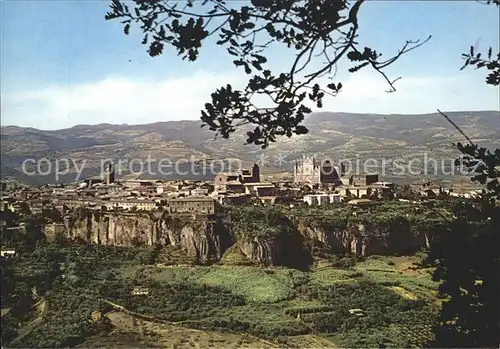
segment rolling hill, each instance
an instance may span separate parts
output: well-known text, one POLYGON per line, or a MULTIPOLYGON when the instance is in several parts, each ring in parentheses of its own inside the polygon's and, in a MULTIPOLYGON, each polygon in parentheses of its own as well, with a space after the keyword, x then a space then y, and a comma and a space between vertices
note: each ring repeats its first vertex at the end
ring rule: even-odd
MULTIPOLYGON (((67 174, 58 179, 63 182, 74 181, 76 173, 74 163, 85 168, 80 178, 100 173, 101 162, 111 158, 115 163, 122 158, 121 176, 176 178, 201 178, 189 171, 191 160, 237 158, 248 164, 255 162, 264 154, 265 165, 262 169, 264 173, 273 173, 292 169, 292 161, 302 154, 313 154, 335 160, 346 159, 363 161, 369 158, 393 160, 398 159, 406 163, 416 157, 422 157, 424 153, 436 159, 452 159, 459 155, 451 143, 464 140, 458 131, 439 114, 409 115, 388 115, 321 112, 310 114, 305 121, 309 134, 281 139, 263 152, 257 146, 245 145, 246 134, 244 129, 240 130, 229 139, 214 139, 215 134, 201 126, 200 121, 174 121, 137 125, 120 124, 77 125, 71 128, 49 131, 13 126, 1 127, 1 167, 2 177, 14 178, 29 184, 54 183, 54 159, 69 159, 70 168, 67 174), (37 174, 29 177, 23 173, 22 163, 27 159, 32 159, 31 164, 45 158, 51 161, 51 170, 45 175, 37 174), (167 159, 173 163, 181 159, 180 172, 188 174, 174 176, 159 174, 157 164, 162 159, 167 159), (145 165, 149 159, 153 170, 148 175, 145 165), (131 159, 136 159, 134 165, 130 165, 131 159)), ((494 148, 500 147, 500 113, 496 111, 478 111, 474 112, 453 112, 447 113, 452 119, 469 137, 483 146, 494 148)), ((28 166, 27 170, 36 172, 36 167, 28 166)), ((38 170, 48 170, 47 163, 38 170)), ((207 174, 201 177, 209 179, 214 175, 207 174)))

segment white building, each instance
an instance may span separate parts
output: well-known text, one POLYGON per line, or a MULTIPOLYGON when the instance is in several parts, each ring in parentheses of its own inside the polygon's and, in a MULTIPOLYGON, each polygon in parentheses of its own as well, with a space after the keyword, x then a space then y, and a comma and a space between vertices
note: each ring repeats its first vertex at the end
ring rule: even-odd
POLYGON ((209 191, 208 189, 204 188, 195 188, 190 191, 190 195, 193 196, 201 196, 208 195, 209 191))
POLYGON ((330 203, 330 195, 328 194, 314 194, 310 195, 305 195, 303 199, 304 202, 311 206, 320 205, 325 205, 330 203))
POLYGON ((330 198, 330 203, 339 203, 343 201, 343 199, 341 195, 339 194, 329 194, 330 198))

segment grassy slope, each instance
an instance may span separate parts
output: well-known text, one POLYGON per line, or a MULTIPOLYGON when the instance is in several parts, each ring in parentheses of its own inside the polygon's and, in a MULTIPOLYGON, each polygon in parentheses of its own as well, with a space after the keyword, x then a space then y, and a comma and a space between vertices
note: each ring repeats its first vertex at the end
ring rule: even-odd
POLYGON ((136 347, 181 348, 233 348, 236 346, 240 348, 249 348, 262 347, 263 343, 256 338, 239 334, 221 333, 213 331, 202 331, 173 325, 157 324, 152 322, 141 320, 136 320, 129 315, 119 312, 112 312, 106 315, 116 329, 107 336, 97 336, 89 340, 79 347, 85 348, 92 347, 121 347, 125 348, 136 347))
MULTIPOLYGON (((71 326, 82 326, 82 318, 90 319, 90 312, 100 308, 98 287, 111 268, 117 277, 108 289, 118 291, 103 296, 134 312, 166 320, 158 324, 142 320, 132 321, 131 317, 122 313, 110 312, 107 317, 115 327, 112 331, 90 332, 83 347, 240 347, 244 346, 263 347, 262 339, 280 347, 373 347, 389 338, 393 346, 419 346, 423 337, 428 337, 432 317, 410 302, 417 301, 436 304, 434 294, 437 285, 432 281, 428 270, 416 268, 413 263, 419 261, 418 257, 385 257, 373 256, 349 269, 333 268, 328 260, 322 260, 313 270, 306 272, 284 268, 266 268, 236 265, 190 266, 165 265, 165 261, 155 265, 141 265, 135 257, 118 253, 110 260, 99 250, 103 257, 100 273, 88 275, 88 283, 72 290, 63 288, 52 294, 48 314, 43 324, 29 323, 17 334, 21 340, 18 344, 35 343, 40 336, 45 342, 55 336, 63 341, 65 332, 76 333, 71 326), (130 297, 130 288, 134 281, 140 284, 150 282, 150 294, 146 297, 130 297), (347 311, 352 308, 361 308, 367 315, 363 318, 356 318, 347 311), (59 314, 66 323, 62 334, 59 314), (322 325, 335 326, 334 331, 326 330, 322 325), (83 296, 89 298, 88 302, 77 301, 83 296), (233 327, 240 322, 248 327, 233 327), (34 326, 40 331, 29 331, 34 326)), ((89 261, 83 272, 96 263, 97 259, 89 261)), ((76 257, 83 264, 87 259, 76 257)))
POLYGON ((285 269, 266 269, 254 267, 224 266, 212 266, 208 267, 198 266, 188 266, 184 267, 173 267, 159 268, 155 267, 145 268, 142 272, 155 279, 164 282, 191 282, 213 286, 220 286, 229 289, 236 294, 244 296, 247 302, 266 303, 273 303, 287 299, 291 297, 293 289, 293 274, 301 274, 298 271, 285 269))
MULTIPOLYGON (((317 300, 308 298, 296 290, 297 285, 306 283, 310 287, 340 286, 355 283, 362 279, 375 281, 402 298, 411 300, 422 299, 432 300, 436 284, 431 281, 430 273, 423 269, 415 269, 412 263, 418 259, 414 257, 380 257, 374 256, 350 269, 340 269, 329 267, 319 267, 309 272, 303 272, 282 268, 262 268, 246 266, 217 266, 203 267, 199 266, 183 267, 170 266, 166 267, 148 266, 139 267, 134 271, 127 269, 126 275, 139 274, 167 283, 191 283, 220 286, 244 297, 247 304, 213 312, 208 319, 217 320, 232 318, 269 327, 291 327, 300 322, 307 324, 307 314, 298 319, 290 314, 290 310, 301 309, 305 312, 329 312, 319 308, 327 306, 317 300)), ((282 340, 281 345, 296 347, 335 347, 343 344, 345 338, 338 334, 332 335, 309 335, 288 336, 282 340)), ((183 333, 191 344, 195 341, 197 345, 206 346, 208 337, 214 341, 218 338, 224 338, 225 344, 232 345, 239 343, 243 345, 242 338, 249 339, 245 335, 227 334, 218 332, 202 331, 203 335, 196 341, 190 333, 194 330, 178 328, 176 333, 183 333)), ((408 326, 391 325, 384 333, 401 335, 401 331, 408 332, 408 326)), ((174 336, 168 343, 161 340, 162 345, 177 343, 174 347, 182 346, 174 336)), ((367 333, 368 338, 373 334, 367 333)))

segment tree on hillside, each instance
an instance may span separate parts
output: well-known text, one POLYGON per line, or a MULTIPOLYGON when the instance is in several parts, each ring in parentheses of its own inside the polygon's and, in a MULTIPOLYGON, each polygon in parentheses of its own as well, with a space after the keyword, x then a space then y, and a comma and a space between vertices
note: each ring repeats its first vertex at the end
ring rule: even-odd
POLYGON ((485 199, 475 203, 466 202, 459 204, 454 210, 458 217, 450 223, 449 227, 435 235, 429 253, 428 258, 437 265, 433 276, 435 280, 441 281, 439 288, 439 295, 443 300, 439 321, 435 328, 436 340, 428 345, 437 348, 450 347, 473 348, 497 348, 500 340, 500 300, 498 296, 500 292, 499 272, 500 268, 499 249, 500 243, 498 227, 500 226, 500 207, 493 206, 485 199))
MULTIPOLYGON (((434 279, 442 281, 438 293, 444 300, 438 324, 435 328, 436 339, 431 345, 438 348, 447 347, 469 347, 498 348, 500 341, 500 263, 500 208, 495 201, 500 199, 500 148, 493 151, 475 144, 445 113, 441 114, 465 137, 466 143, 455 144, 464 156, 457 160, 457 165, 464 166, 471 174, 471 180, 478 182, 484 186, 483 196, 474 202, 462 202, 454 207, 454 213, 457 219, 453 221, 450 228, 438 234, 429 254, 429 260, 437 262, 434 279)), ((469 53, 464 53, 465 63, 462 69, 471 66, 487 71, 486 84, 494 86, 500 85, 500 52, 494 57, 491 47, 483 59, 471 45, 469 53)), ((486 4, 500 6, 500 0, 487 0, 486 4)))
POLYGON ((253 0, 246 2, 223 0, 178 1, 160 0, 141 0, 127 1, 113 0, 105 19, 119 19, 124 25, 124 33, 128 34, 133 24, 137 25, 144 34, 143 43, 152 57, 162 55, 165 45, 171 45, 182 58, 194 61, 198 58, 202 46, 214 37, 218 38, 217 44, 233 57, 233 64, 244 70, 249 77, 246 87, 239 91, 228 84, 218 89, 211 96, 211 102, 205 104, 205 109, 201 113, 202 124, 226 139, 242 125, 251 125, 256 127, 247 133, 247 143, 267 146, 279 136, 307 133, 307 128, 300 124, 311 110, 306 104, 311 102, 321 109, 325 95, 334 96, 342 89, 342 83, 333 81, 337 65, 343 58, 353 62, 349 72, 355 72, 365 67, 370 67, 379 73, 388 82, 390 92, 395 91, 394 83, 400 78, 390 79, 383 70, 396 61, 404 54, 420 46, 431 38, 404 42, 395 55, 383 58, 382 54, 374 49, 360 46, 356 40, 358 36, 358 13, 365 0, 357 0, 352 5, 346 0, 253 0), (293 63, 283 71, 274 72, 266 68, 268 49, 273 45, 283 45, 296 53, 293 63), (253 103, 258 95, 267 97, 270 108, 260 108, 253 103))
MULTIPOLYGON (((500 200, 500 148, 493 151, 475 144, 446 114, 442 114, 464 137, 467 142, 455 144, 464 156, 457 160, 457 165, 464 166, 471 174, 471 180, 481 183, 485 188, 483 196, 474 202, 462 202, 455 206, 454 211, 456 218, 449 229, 438 235, 429 254, 429 259, 437 262, 434 278, 442 281, 438 294, 445 299, 438 324, 435 329, 436 337, 432 347, 472 347, 497 348, 500 342, 500 274, 500 233, 498 228, 500 224, 500 209, 494 200, 500 200)), ((463 54, 465 61, 462 69, 471 66, 487 71, 486 84, 496 86, 500 85, 500 52, 495 56, 490 48, 486 54, 476 53, 472 45, 469 52, 463 54)), ((484 4, 500 6, 500 0, 486 0, 484 4)))

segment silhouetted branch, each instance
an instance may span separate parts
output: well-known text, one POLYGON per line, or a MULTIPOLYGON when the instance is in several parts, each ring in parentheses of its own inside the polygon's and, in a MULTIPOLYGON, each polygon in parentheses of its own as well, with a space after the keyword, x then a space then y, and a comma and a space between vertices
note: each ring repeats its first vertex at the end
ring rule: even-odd
POLYGON ((475 145, 472 141, 458 125, 448 116, 444 113, 437 109, 437 110, 439 113, 441 115, 457 130, 464 136, 469 143, 470 145, 475 146, 475 145))
POLYGON ((211 95, 212 99, 201 113, 201 120, 209 129, 226 138, 240 126, 250 123, 256 125, 255 130, 249 132, 247 142, 265 147, 278 136, 308 133, 308 129, 301 124, 307 114, 313 110, 305 102, 312 102, 318 108, 322 108, 324 96, 336 96, 342 88, 342 83, 319 83, 321 78, 328 75, 330 81, 335 75, 338 62, 344 57, 359 64, 349 70, 353 72, 369 65, 382 75, 392 90, 396 91, 393 84, 401 78, 390 80, 383 70, 403 55, 427 42, 407 41, 394 57, 382 62, 377 61, 381 55, 369 48, 357 49, 358 12, 366 0, 356 0, 352 6, 348 0, 323 1, 309 0, 251 0, 251 4, 218 0, 205 0, 184 2, 168 0, 138 0, 128 1, 112 0, 111 11, 106 14, 106 19, 120 19, 124 25, 124 32, 128 34, 132 23, 137 23, 144 34, 143 44, 149 46, 147 50, 151 56, 161 55, 166 44, 173 46, 181 58, 194 61, 198 58, 201 48, 208 37, 219 36, 216 44, 225 48, 228 54, 234 57, 233 64, 250 76, 246 87, 242 90, 236 90, 230 85, 219 88, 211 95), (295 50, 297 54, 290 67, 275 72, 265 69, 268 60, 264 51, 273 44, 280 44, 295 50), (260 109, 250 101, 256 95, 267 95, 273 104, 272 108, 260 109), (313 59, 318 57, 325 57, 318 69, 313 59))
MULTIPOLYGON (((374 54, 366 58, 367 61, 375 71, 382 75, 390 87, 390 90, 385 91, 390 93, 396 91, 394 84, 403 77, 399 77, 393 80, 391 80, 383 70, 385 68, 392 64, 405 54, 411 52, 411 51, 420 47, 429 41, 433 37, 429 34, 428 38, 421 42, 420 40, 410 41, 406 41, 406 42, 396 55, 382 62, 378 62, 377 60, 381 55, 374 54)), ((360 55, 364 54, 355 48, 353 49, 360 55)))

